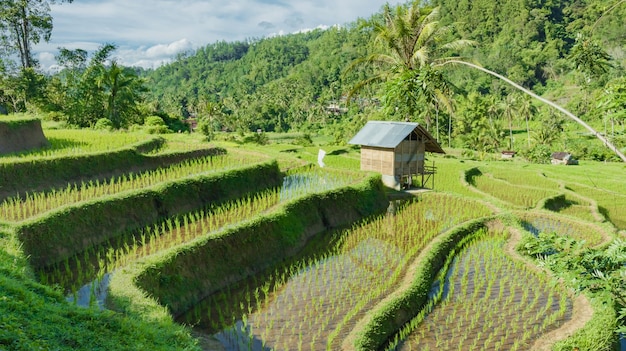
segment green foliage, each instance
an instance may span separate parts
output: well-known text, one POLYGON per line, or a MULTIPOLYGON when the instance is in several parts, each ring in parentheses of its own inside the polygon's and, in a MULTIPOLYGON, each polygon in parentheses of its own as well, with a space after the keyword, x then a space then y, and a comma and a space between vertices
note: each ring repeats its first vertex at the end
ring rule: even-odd
POLYGON ((472 92, 464 102, 463 106, 457 113, 455 133, 462 142, 464 147, 470 150, 475 150, 482 153, 490 153, 498 151, 505 134, 497 115, 499 114, 498 107, 494 99, 472 92))
POLYGON ((305 130, 308 125, 325 125, 330 117, 324 109, 333 102, 344 104, 340 100, 348 85, 363 76, 360 70, 342 76, 342 72, 348 63, 366 50, 369 34, 359 32, 350 27, 334 27, 330 29, 264 39, 250 43, 216 43, 200 49, 194 54, 153 71, 145 72, 151 87, 150 99, 158 102, 159 109, 173 116, 185 116, 193 114, 200 120, 208 117, 215 130, 226 129, 232 131, 254 132, 259 128, 269 132, 274 131, 305 130))
POLYGON ((626 322, 623 315, 616 316, 616 311, 620 311, 626 308, 626 271, 624 264, 626 260, 626 241, 619 239, 613 240, 608 247, 599 248, 585 248, 583 243, 575 239, 563 237, 555 233, 540 233, 536 236, 526 235, 518 247, 521 252, 538 260, 540 265, 547 267, 573 288, 579 291, 586 291, 605 303, 610 302, 609 306, 600 308, 606 311, 606 316, 595 317, 592 326, 578 332, 576 336, 559 345, 580 345, 581 350, 610 350, 612 345, 615 341, 618 328, 623 329, 626 322), (606 326, 612 326, 614 330, 607 330, 606 326), (579 335, 586 335, 582 339, 579 335))
POLYGON ((120 66, 115 60, 110 60, 110 56, 117 47, 112 44, 105 44, 98 49, 87 63, 87 53, 80 49, 72 50, 63 49, 57 59, 64 69, 48 81, 47 94, 47 101, 43 108, 49 111, 58 111, 68 118, 66 122, 71 125, 82 127, 92 126, 101 118, 106 118, 110 120, 114 128, 124 128, 136 123, 141 123, 143 117, 138 106, 143 100, 143 95, 146 91, 143 80, 139 78, 133 69, 120 66))
POLYGON ((611 58, 598 43, 589 38, 588 38, 581 34, 577 34, 576 41, 569 55, 569 58, 573 63, 576 69, 580 70, 585 75, 586 81, 585 83, 589 83, 593 78, 596 78, 607 72, 610 67, 610 63, 609 62, 611 58))
MULTIPOLYGON (((42 42, 46 42, 50 39, 53 26, 50 11, 50 3, 55 1, 40 1, 34 2, 14 0, 5 0, 0 7, 0 51, 8 56, 17 55, 20 61, 20 67, 23 69, 32 69, 37 67, 38 63, 32 50, 32 46, 42 42)), ((71 2, 74 0, 61 0, 58 2, 71 2)))
POLYGON ((294 142, 294 144, 304 146, 311 146, 313 145, 313 141, 310 134, 308 133, 304 133, 300 136, 298 136, 294 142))
POLYGON ((573 140, 568 140, 568 148, 574 157, 578 159, 584 159, 598 161, 618 161, 620 160, 612 151, 601 144, 592 143, 589 137, 580 137, 573 140))
POLYGON ((114 127, 111 121, 107 118, 102 118, 98 119, 93 128, 97 130, 102 130, 111 131, 115 128, 114 127))
POLYGON ((201 119, 198 123, 196 129, 199 132, 206 136, 208 141, 212 140, 214 136, 215 132, 214 131, 214 127, 209 120, 205 119, 201 119))
POLYGON ((262 132, 260 133, 256 132, 258 133, 252 133, 247 135, 243 138, 243 142, 246 143, 254 143, 260 145, 265 145, 269 143, 269 139, 266 134, 262 132))
POLYGON ((520 155, 529 161, 533 163, 544 164, 550 163, 550 158, 553 151, 549 145, 539 144, 535 144, 529 148, 524 148, 520 151, 520 155))
POLYGON ((151 134, 164 134, 170 132, 170 131, 162 118, 158 116, 149 116, 144 120, 145 131, 151 134))
POLYGON ((146 118, 144 122, 144 125, 148 127, 158 127, 165 126, 165 123, 161 117, 157 116, 150 116, 146 118))

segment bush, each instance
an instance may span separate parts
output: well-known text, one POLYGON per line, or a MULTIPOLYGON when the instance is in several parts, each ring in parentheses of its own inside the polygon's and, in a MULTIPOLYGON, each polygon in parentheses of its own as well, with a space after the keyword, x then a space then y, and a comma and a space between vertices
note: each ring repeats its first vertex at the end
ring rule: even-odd
POLYGON ((65 116, 62 112, 58 111, 51 111, 44 115, 42 119, 46 121, 52 121, 56 122, 65 121, 67 120, 67 116, 65 116))
POLYGON ((253 133, 255 134, 248 135, 244 137, 243 142, 246 143, 255 143, 259 145, 266 145, 269 143, 269 139, 265 133, 253 133))
POLYGON ((106 130, 110 131, 114 129, 114 127, 112 123, 109 119, 105 118, 99 118, 94 126, 94 129, 99 130, 106 130))
POLYGON ((207 141, 211 141, 214 137, 214 134, 213 127, 210 122, 206 119, 201 119, 198 123, 196 129, 199 132, 203 135, 207 137, 207 141))
POLYGON ((165 122, 164 121, 161 117, 157 116, 150 116, 146 118, 144 124, 146 126, 165 126, 165 122))
POLYGON ((546 164, 550 162, 551 154, 552 152, 550 146, 542 144, 538 144, 529 148, 525 148, 520 151, 520 154, 530 162, 542 164, 546 164))
POLYGON ((164 134, 170 132, 169 128, 167 126, 162 118, 158 116, 150 116, 145 119, 144 125, 146 132, 150 134, 164 134))
POLYGON ((294 144, 296 145, 307 146, 311 146, 313 145, 313 141, 310 134, 308 133, 304 133, 304 134, 295 139, 294 144))

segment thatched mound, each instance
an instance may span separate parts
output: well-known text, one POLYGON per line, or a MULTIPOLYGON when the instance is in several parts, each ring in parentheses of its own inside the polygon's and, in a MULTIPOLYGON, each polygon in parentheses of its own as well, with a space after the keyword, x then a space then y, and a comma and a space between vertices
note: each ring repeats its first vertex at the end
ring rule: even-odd
POLYGON ((15 119, 13 120, 0 120, 0 154, 6 154, 40 148, 49 144, 43 133, 40 120, 36 119, 15 119))

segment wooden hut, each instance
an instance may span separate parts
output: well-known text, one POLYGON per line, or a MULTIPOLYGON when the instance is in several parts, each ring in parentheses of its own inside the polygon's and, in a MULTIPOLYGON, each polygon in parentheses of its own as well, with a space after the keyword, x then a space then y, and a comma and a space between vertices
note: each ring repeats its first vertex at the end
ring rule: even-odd
POLYGON ((560 165, 558 164, 567 165, 577 165, 578 161, 574 159, 570 153, 564 152, 553 152, 551 155, 551 163, 553 164, 560 165))
POLYGON ((350 144, 361 145, 361 170, 378 172, 382 174, 383 181, 387 186, 397 189, 409 186, 416 180, 421 179, 421 186, 424 187, 430 178, 434 188, 434 178, 435 170, 434 163, 430 166, 425 165, 425 152, 440 153, 445 153, 433 136, 417 123, 382 121, 369 121, 349 142, 350 144))

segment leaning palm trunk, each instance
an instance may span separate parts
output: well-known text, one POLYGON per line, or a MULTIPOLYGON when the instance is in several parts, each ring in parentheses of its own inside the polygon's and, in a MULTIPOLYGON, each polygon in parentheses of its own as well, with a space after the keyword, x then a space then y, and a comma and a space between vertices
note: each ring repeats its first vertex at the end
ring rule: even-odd
POLYGON ((584 127, 600 140, 611 150, 622 159, 622 161, 626 162, 626 156, 607 139, 582 120, 564 108, 538 95, 503 76, 490 70, 468 62, 457 60, 448 60, 440 65, 449 64, 462 64, 477 69, 494 76, 508 83, 514 87, 531 96, 532 97, 537 99, 560 111, 584 127))

